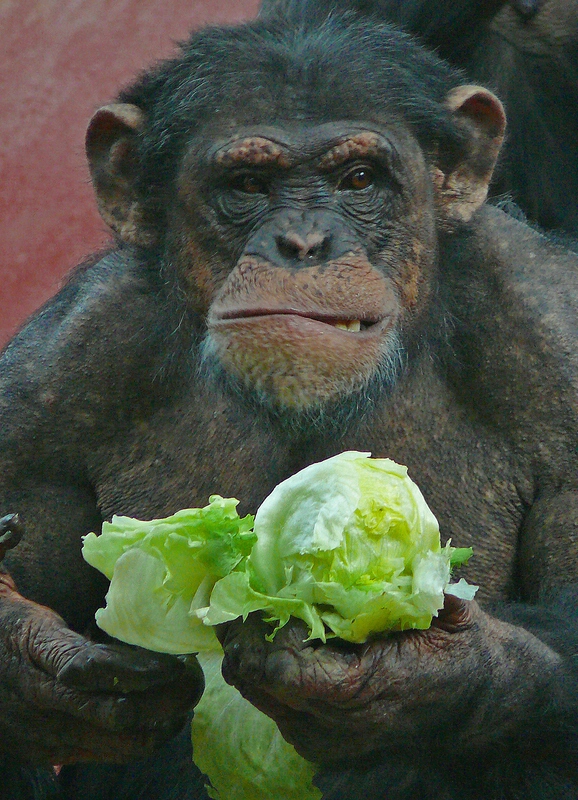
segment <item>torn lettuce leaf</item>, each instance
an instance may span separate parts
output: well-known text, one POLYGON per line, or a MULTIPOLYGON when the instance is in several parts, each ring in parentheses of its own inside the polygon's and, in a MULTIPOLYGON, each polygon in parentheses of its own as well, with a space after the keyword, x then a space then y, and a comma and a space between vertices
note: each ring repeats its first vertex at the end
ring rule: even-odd
POLYGON ((275 723, 243 698, 237 690, 226 683, 221 674, 222 650, 200 653, 198 657, 205 675, 205 692, 195 710, 192 727, 192 736, 194 759, 199 769, 211 780, 207 790, 212 800, 271 800, 276 797, 285 800, 321 800, 322 793, 311 783, 317 768, 298 755, 294 748, 283 739, 275 723))
POLYGON ((97 624, 109 634, 128 642, 162 652, 187 653, 213 647, 215 637, 210 627, 259 610, 278 630, 293 616, 306 621, 310 639, 337 636, 351 642, 364 642, 372 635, 387 631, 428 628, 443 605, 445 592, 470 600, 477 590, 463 580, 450 584, 451 569, 469 560, 472 548, 441 547, 439 525, 416 484, 408 477, 407 468, 387 459, 371 459, 368 453, 348 451, 305 468, 278 485, 259 507, 256 517, 239 518, 236 511, 237 500, 214 495, 205 509, 187 509, 165 519, 143 522, 126 517, 114 517, 111 523, 104 523, 102 535, 90 534, 84 538, 83 556, 111 579, 106 608, 97 611, 97 624))
POLYGON ((82 553, 87 562, 105 574, 111 581, 106 598, 106 607, 97 611, 96 620, 100 628, 118 639, 159 652, 184 654, 216 646, 216 638, 213 631, 202 624, 194 610, 208 606, 211 591, 216 581, 228 574, 246 558, 255 541, 252 516, 239 517, 236 508, 238 500, 213 495, 207 507, 182 510, 167 518, 149 521, 136 520, 128 517, 115 516, 110 523, 104 522, 100 536, 91 533, 84 537, 82 553))

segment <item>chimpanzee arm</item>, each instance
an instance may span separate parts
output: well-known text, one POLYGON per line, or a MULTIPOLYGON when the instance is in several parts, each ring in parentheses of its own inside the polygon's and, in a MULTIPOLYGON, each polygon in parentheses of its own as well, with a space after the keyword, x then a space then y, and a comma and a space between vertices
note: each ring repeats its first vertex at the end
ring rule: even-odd
MULTIPOLYGON (((578 782, 578 666, 576 657, 578 637, 578 583, 560 589, 550 597, 548 605, 534 605, 523 603, 504 603, 491 608, 496 617, 531 632, 561 655, 563 665, 553 683, 549 700, 542 704, 538 718, 527 718, 521 734, 501 741, 497 738, 484 750, 461 750, 458 726, 449 726, 449 747, 438 750, 423 746, 419 760, 410 750, 382 754, 379 758, 357 769, 324 771, 318 779, 325 800, 366 800, 381 800, 385 786, 392 787, 387 796, 393 800, 424 800, 433 797, 449 800, 495 800, 507 797, 513 800, 575 800, 578 782)), ((530 658, 520 678, 522 685, 533 672, 530 658)), ((481 668, 489 671, 488 663, 481 668)))
MULTIPOLYGON (((104 645, 91 642, 80 633, 101 601, 103 587, 80 557, 81 535, 99 528, 102 521, 86 467, 86 452, 105 436, 114 436, 122 420, 119 392, 127 391, 124 384, 137 383, 144 368, 126 330, 119 327, 119 293, 130 288, 130 261, 113 255, 84 276, 80 276, 42 310, 4 352, 0 384, 0 516, 4 516, 3 551, 16 542, 13 514, 18 514, 25 534, 6 560, 17 579, 16 584, 7 570, 0 573, 0 750, 23 762, 46 764, 88 760, 122 761, 150 751, 184 724, 187 712, 203 688, 199 667, 186 666, 177 659, 122 645, 104 645), (56 606, 57 614, 43 604, 56 606)), ((139 294, 131 295, 139 318, 139 294)))
MULTIPOLYGON (((175 733, 184 724, 188 709, 198 699, 203 683, 199 669, 173 658, 122 645, 106 645, 89 641, 85 636, 75 632, 53 611, 22 596, 8 572, 0 564, 0 751, 21 762, 35 764, 67 763, 79 760, 123 761, 148 752, 175 733)), ((18 568, 35 594, 50 594, 69 610, 73 622, 80 622, 90 607, 94 608, 96 586, 88 569, 84 573, 78 565, 80 542, 74 548, 66 526, 83 525, 97 517, 76 487, 61 488, 39 484, 35 494, 30 487, 17 495, 22 513, 52 534, 36 548, 30 546, 18 568), (60 518, 63 541, 56 536, 60 518)), ((20 533, 21 523, 15 524, 13 515, 6 515, 0 522, 0 552, 17 543, 16 538, 8 539, 14 532, 20 533)), ((26 548, 26 530, 22 542, 15 549, 26 548)))
POLYGON ((148 752, 175 733, 184 724, 187 708, 197 700, 202 689, 202 677, 198 670, 173 658, 121 645, 105 645, 92 642, 68 628, 62 619, 49 609, 27 600, 19 594, 8 573, 2 571, 0 578, 0 750, 20 762, 44 765, 95 760, 121 762, 148 752))
POLYGON ((130 266, 127 260, 112 254, 84 272, 80 271, 23 329, 6 348, 0 360, 0 516, 17 512, 26 527, 26 535, 19 547, 8 554, 6 564, 22 591, 36 601, 49 604, 76 626, 86 626, 103 587, 98 578, 87 577, 80 553, 81 535, 100 528, 102 521, 86 465, 86 454, 107 435, 113 435, 119 424, 119 415, 113 413, 112 404, 120 399, 124 377, 121 363, 119 379, 110 365, 121 357, 118 339, 124 333, 115 322, 113 309, 107 314, 105 305, 114 303, 122 284, 122 268, 130 266), (113 353, 105 357, 107 346, 113 353))

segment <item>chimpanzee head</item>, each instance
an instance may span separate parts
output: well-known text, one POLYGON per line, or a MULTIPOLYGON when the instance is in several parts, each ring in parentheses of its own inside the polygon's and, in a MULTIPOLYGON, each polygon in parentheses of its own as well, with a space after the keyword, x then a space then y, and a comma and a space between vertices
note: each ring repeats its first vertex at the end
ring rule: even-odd
POLYGON ((436 283, 438 240, 465 226, 483 202, 504 132, 505 118, 501 103, 484 87, 464 85, 463 77, 394 27, 332 18, 312 29, 272 21, 199 31, 183 46, 180 57, 160 64, 93 117, 87 136, 87 149, 101 214, 121 239, 161 262, 165 271, 177 275, 191 310, 205 323, 204 359, 226 382, 281 416, 309 419, 361 403, 390 389, 408 345, 421 329, 436 283))

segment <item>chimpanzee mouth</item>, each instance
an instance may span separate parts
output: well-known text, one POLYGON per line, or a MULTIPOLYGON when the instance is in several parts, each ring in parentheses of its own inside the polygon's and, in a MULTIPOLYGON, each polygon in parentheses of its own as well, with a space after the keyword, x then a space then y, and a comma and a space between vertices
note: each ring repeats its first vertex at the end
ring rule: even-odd
POLYGON ((269 317, 296 317, 306 321, 327 325, 339 330, 355 333, 362 333, 374 327, 384 320, 378 319, 364 319, 344 317, 338 317, 323 313, 315 313, 293 309, 266 309, 260 308, 256 309, 229 310, 213 316, 209 321, 209 325, 244 322, 269 317))

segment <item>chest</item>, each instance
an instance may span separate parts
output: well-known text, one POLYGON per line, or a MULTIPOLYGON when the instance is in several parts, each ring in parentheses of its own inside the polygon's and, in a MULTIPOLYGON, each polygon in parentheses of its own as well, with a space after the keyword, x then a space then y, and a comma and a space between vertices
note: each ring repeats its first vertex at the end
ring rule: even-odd
POLYGON ((518 533, 524 514, 524 477, 507 447, 455 407, 450 398, 437 396, 426 399, 410 395, 411 401, 390 405, 345 435, 307 436, 279 430, 263 422, 259 415, 240 411, 225 398, 194 396, 156 412, 146 419, 135 420, 122 433, 89 455, 89 470, 103 519, 118 513, 144 519, 166 516, 182 508, 206 505, 212 493, 239 498, 239 513, 253 513, 275 485, 306 465, 348 449, 370 451, 375 457, 388 457, 408 466, 410 475, 420 487, 440 524, 442 543, 450 538, 455 546, 474 546, 475 556, 463 573, 467 579, 480 585, 480 598, 504 598, 513 588, 518 533))

